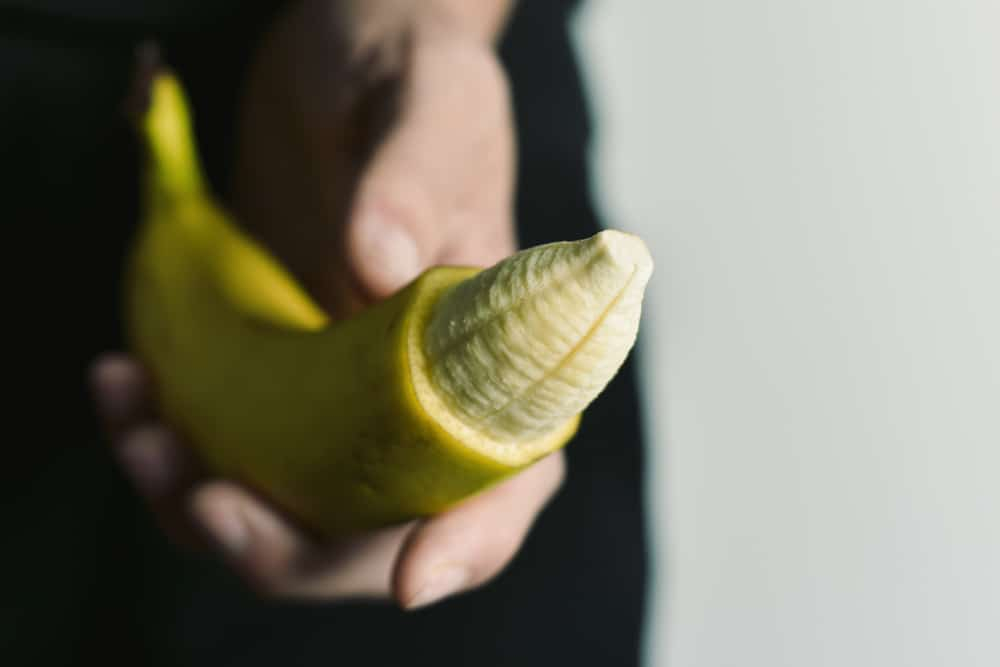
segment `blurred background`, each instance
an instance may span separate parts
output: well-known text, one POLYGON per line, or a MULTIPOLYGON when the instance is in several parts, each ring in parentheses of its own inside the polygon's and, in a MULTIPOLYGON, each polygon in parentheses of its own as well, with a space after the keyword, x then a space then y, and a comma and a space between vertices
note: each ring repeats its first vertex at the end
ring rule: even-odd
POLYGON ((658 264, 645 324, 644 358, 654 466, 649 472, 656 538, 656 599, 646 634, 646 663, 657 667, 903 665, 1000 665, 1000 489, 1000 108, 1000 4, 993 0, 702 1, 681 3, 617 0, 590 3, 575 28, 601 130, 593 164, 607 221, 648 238, 658 264))

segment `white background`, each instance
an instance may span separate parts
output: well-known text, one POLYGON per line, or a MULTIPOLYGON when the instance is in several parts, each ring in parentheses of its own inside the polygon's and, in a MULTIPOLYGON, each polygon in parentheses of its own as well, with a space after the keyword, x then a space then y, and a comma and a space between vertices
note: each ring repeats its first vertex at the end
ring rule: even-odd
POLYGON ((576 32, 601 130, 593 162, 607 219, 646 237, 658 262, 644 328, 644 359, 653 437, 650 499, 657 542, 656 599, 647 630, 647 663, 657 667, 1000 666, 1000 85, 1000 1, 987 0, 591 0, 576 32))

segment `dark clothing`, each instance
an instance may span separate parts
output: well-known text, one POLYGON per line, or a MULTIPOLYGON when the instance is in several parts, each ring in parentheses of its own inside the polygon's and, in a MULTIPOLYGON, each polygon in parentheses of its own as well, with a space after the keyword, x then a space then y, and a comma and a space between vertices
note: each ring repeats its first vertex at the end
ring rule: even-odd
MULTIPOLYGON (((186 555, 168 545, 100 446, 83 385, 86 365, 95 354, 120 344, 117 315, 120 261, 137 217, 137 150, 119 109, 131 75, 131 53, 139 37, 164 36, 171 61, 191 86, 203 152, 217 183, 231 151, 230 126, 242 69, 266 11, 244 12, 242 2, 132 2, 125 11, 112 1, 0 0, 0 164, 9 277, 10 349, 34 366, 8 377, 17 398, 8 409, 11 431, 27 434, 5 443, 6 464, 0 467, 0 510, 4 539, 0 568, 0 665, 120 664, 184 666, 255 665, 626 666, 637 664, 646 579, 641 439, 633 365, 631 361, 587 412, 579 435, 569 446, 567 483, 537 522, 523 549, 502 575, 482 589, 417 613, 403 613, 386 604, 296 604, 257 600, 214 560, 186 555), (215 58, 202 58, 198 38, 238 6, 243 17, 215 58)), ((517 212, 521 245, 585 237, 599 228, 588 189, 586 158, 590 126, 565 26, 573 2, 522 0, 501 49, 512 80, 520 153, 517 212)))

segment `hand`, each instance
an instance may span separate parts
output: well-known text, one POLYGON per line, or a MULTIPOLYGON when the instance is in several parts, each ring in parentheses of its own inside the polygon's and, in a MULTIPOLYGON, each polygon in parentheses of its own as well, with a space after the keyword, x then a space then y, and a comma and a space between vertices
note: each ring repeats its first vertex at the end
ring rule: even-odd
POLYGON ((397 0, 365 0, 363 18, 345 16, 342 3, 308 0, 279 22, 262 43, 251 69, 238 130, 236 169, 231 186, 231 204, 239 220, 271 249, 330 313, 344 316, 373 301, 386 297, 434 263, 491 265, 515 249, 512 213, 514 166, 513 124, 506 78, 489 41, 452 15, 429 8, 447 3, 440 0, 400 14, 400 9, 414 4, 397 0))
MULTIPOLYGON (((511 116, 505 78, 482 31, 464 30, 459 17, 429 10, 399 19, 371 9, 382 2, 365 3, 365 17, 344 17, 330 2, 308 0, 280 20, 265 39, 249 77, 240 126, 237 166, 230 202, 240 220, 272 249, 329 311, 341 316, 395 291, 428 266, 441 263, 489 265, 514 250, 512 207, 514 160, 511 116), (344 21, 371 21, 345 31, 344 21)), ((328 598, 393 597, 402 607, 415 608, 478 585, 496 575, 515 554, 534 519, 558 487, 565 471, 562 454, 553 455, 517 476, 437 517, 379 531, 337 544, 315 545, 279 512, 233 481, 210 478, 171 429, 157 420, 151 389, 141 369, 130 359, 113 355, 97 362, 93 375, 94 395, 119 461, 168 533, 179 542, 216 549, 254 588, 266 594, 328 598)))
POLYGON ((561 483, 565 468, 561 454, 554 454, 507 481, 480 494, 440 516, 378 531, 336 544, 316 544, 252 492, 231 481, 212 479, 202 470, 175 433, 156 419, 149 385, 137 364, 122 356, 108 356, 96 363, 93 374, 94 396, 111 441, 114 454, 169 536, 182 545, 208 548, 219 553, 256 591, 271 595, 333 599, 363 597, 394 598, 400 606, 411 610, 479 585, 496 575, 516 552, 536 516, 561 483))

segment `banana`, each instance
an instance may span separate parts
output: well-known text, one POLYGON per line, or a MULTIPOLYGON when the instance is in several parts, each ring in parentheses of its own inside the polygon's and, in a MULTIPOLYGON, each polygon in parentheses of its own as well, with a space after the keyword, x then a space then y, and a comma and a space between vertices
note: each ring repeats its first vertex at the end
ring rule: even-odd
POLYGON ((152 105, 144 124, 152 162, 147 172, 145 219, 134 242, 127 269, 126 317, 132 349, 152 373, 164 417, 190 440, 197 453, 214 472, 242 481, 278 505, 320 539, 332 539, 438 512, 507 477, 566 444, 576 432, 581 413, 617 372, 635 341, 644 289, 652 271, 651 255, 639 237, 608 230, 583 241, 556 243, 525 250, 486 270, 462 267, 433 267, 394 296, 349 319, 333 323, 269 253, 238 228, 208 192, 199 167, 183 93, 175 78, 161 75, 154 83, 152 105))

